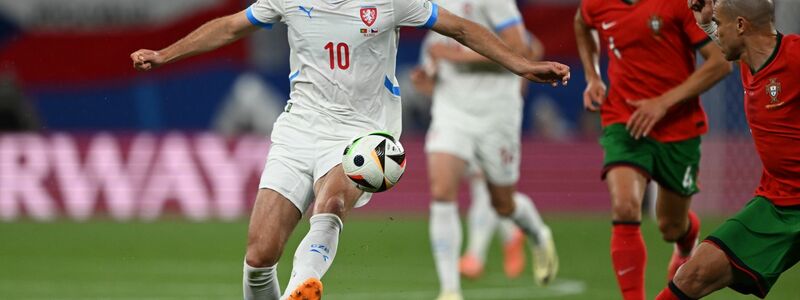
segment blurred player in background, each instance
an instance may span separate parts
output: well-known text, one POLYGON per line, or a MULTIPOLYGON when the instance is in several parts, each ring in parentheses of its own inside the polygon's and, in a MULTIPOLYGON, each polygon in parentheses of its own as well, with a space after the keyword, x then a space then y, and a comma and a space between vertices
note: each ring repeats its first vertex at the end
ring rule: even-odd
MULTIPOLYGON (((504 272, 508 278, 516 278, 524 271, 525 259, 524 249, 525 245, 525 233, 508 218, 500 218, 491 205, 491 199, 485 177, 477 163, 471 162, 469 166, 473 169, 469 177, 471 200, 468 212, 468 219, 467 246, 459 262, 459 269, 463 277, 475 279, 481 276, 483 272, 489 246, 495 231, 499 231, 502 241, 504 257, 504 272)), ((528 58, 533 61, 540 61, 544 54, 544 48, 540 41, 532 34, 526 33, 527 43, 529 49, 528 58)), ((534 203, 528 196, 520 192, 515 192, 514 197, 521 197, 520 201, 534 203)), ((524 99, 529 87, 528 82, 523 80, 521 87, 521 93, 524 99)))
POLYGON ((744 294, 752 294, 764 299, 781 274, 800 261, 800 76, 800 35, 781 35, 774 26, 774 6, 772 0, 717 0, 712 9, 712 1, 688 0, 698 24, 717 41, 727 60, 739 60, 744 90, 744 107, 755 145, 763 165, 761 181, 753 199, 737 214, 719 227, 701 243, 693 255, 678 271, 673 280, 656 298, 660 300, 700 298, 727 286, 744 294))
MULTIPOLYGON (((485 178, 473 156, 469 163, 469 170, 467 176, 469 181, 471 201, 467 216, 467 246, 459 262, 459 269, 462 276, 471 279, 478 279, 483 273, 490 243, 495 231, 499 231, 502 241, 504 257, 504 272, 508 278, 516 278, 523 272, 526 258, 524 252, 525 235, 512 221, 506 218, 499 218, 491 204, 491 200, 485 178)), ((425 67, 419 67, 412 71, 411 76, 412 82, 417 90, 427 96, 432 98, 436 79, 436 65, 425 67)), ((533 61, 540 61, 544 54, 544 47, 536 37, 529 33, 528 38, 529 53, 528 58, 533 61)), ((434 35, 429 35, 423 44, 421 56, 422 57, 429 56, 428 52, 432 42, 436 39, 434 35)), ((516 191, 514 197, 522 197, 522 201, 532 202, 528 196, 516 191)), ((522 91, 523 97, 528 91, 528 81, 522 80, 522 91)), ((423 64, 432 62, 428 57, 423 64)))
POLYGON ((399 90, 394 73, 399 27, 406 26, 426 27, 456 39, 527 79, 555 84, 569 80, 569 67, 560 64, 544 62, 535 63, 514 52, 482 26, 458 17, 426 0, 376 0, 369 6, 363 6, 361 1, 285 0, 259 0, 244 11, 210 21, 177 42, 159 51, 143 49, 131 54, 134 68, 146 70, 190 56, 209 51, 230 43, 261 28, 271 28, 275 22, 287 23, 291 50, 291 91, 289 103, 273 128, 271 146, 250 222, 243 280, 244 299, 276 299, 281 295, 275 268, 285 244, 304 213, 316 198, 310 229, 295 252, 292 274, 283 299, 320 299, 322 291, 321 279, 335 258, 342 221, 351 209, 366 203, 371 195, 358 190, 341 169, 342 151, 354 137, 378 130, 388 131, 397 138, 400 134, 400 105, 399 90))
MULTIPOLYGON (((428 50, 423 56, 422 69, 414 73, 415 81, 431 80, 435 73, 436 83, 431 85, 433 93, 432 120, 426 142, 429 176, 433 201, 430 218, 430 235, 433 254, 440 282, 440 299, 462 299, 459 272, 459 256, 462 240, 461 224, 456 201, 460 183, 467 172, 470 163, 476 164, 486 178, 477 184, 487 185, 493 209, 487 205, 483 210, 496 219, 491 211, 496 210, 499 215, 512 220, 531 238, 534 255, 534 278, 538 284, 546 284, 556 275, 558 265, 550 230, 542 221, 532 202, 526 197, 514 197, 519 171, 520 141, 522 110, 521 81, 488 59, 459 45, 450 39, 440 35, 430 34, 425 43, 428 50)), ((482 0, 443 0, 436 3, 452 9, 459 15, 493 29, 503 41, 518 53, 528 56, 530 52, 521 16, 513 0, 492 1, 482 0)), ((476 261, 465 270, 474 277, 479 275, 484 261, 476 261)), ((478 238, 488 241, 496 224, 486 224, 488 232, 475 231, 485 236, 478 238)), ((485 249, 479 258, 485 259, 485 249)))
POLYGON ((612 202, 612 220, 611 255, 614 272, 624 299, 645 299, 644 278, 647 252, 640 230, 641 206, 647 182, 652 179, 658 183, 656 210, 658 226, 664 240, 675 243, 675 249, 666 276, 671 279, 675 271, 689 256, 696 243, 700 222, 696 215, 690 211, 691 196, 698 192, 697 177, 700 158, 700 136, 707 131, 707 123, 698 96, 728 74, 732 68, 716 45, 709 44, 710 39, 696 25, 692 15, 686 8, 685 0, 646 1, 626 0, 615 1, 583 0, 574 20, 577 42, 587 82, 583 103, 587 110, 600 111, 603 129, 600 143, 604 151, 602 178, 606 181, 612 202), (599 39, 607 45, 609 60, 608 75, 612 87, 607 90, 599 72, 599 39), (705 62, 695 70, 695 50, 705 58, 705 62))

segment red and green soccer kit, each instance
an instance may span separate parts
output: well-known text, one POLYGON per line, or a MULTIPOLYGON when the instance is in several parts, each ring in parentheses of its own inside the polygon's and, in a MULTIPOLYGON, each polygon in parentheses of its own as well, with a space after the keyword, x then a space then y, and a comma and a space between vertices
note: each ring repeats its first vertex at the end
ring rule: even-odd
POLYGON ((712 233, 706 240, 725 251, 734 268, 734 284, 730 287, 745 294, 751 293, 763 298, 781 274, 800 261, 800 35, 782 36, 778 34, 776 49, 760 69, 752 71, 746 63, 741 63, 741 68, 746 114, 757 151, 763 164, 761 181, 755 193, 756 197, 748 203, 746 207, 712 233))
MULTIPOLYGON (((635 110, 627 101, 644 101, 658 97, 684 82, 695 70, 696 49, 705 45, 711 40, 697 25, 693 15, 686 7, 686 0, 640 0, 634 3, 618 0, 583 0, 580 9, 581 16, 587 25, 597 30, 602 44, 606 47, 609 59, 608 76, 610 82, 607 96, 601 107, 603 131, 600 143, 604 151, 604 164, 603 177, 613 167, 623 165, 633 167, 654 180, 662 187, 688 197, 698 191, 696 182, 700 157, 700 136, 707 131, 707 122, 698 97, 686 100, 670 108, 664 118, 653 128, 648 137, 634 140, 624 126, 635 110)), ((614 270, 624 299, 629 300, 644 299, 644 268, 646 264, 646 248, 637 223, 625 222, 614 222, 611 241, 611 253, 614 270)), ((690 230, 677 244, 681 253, 689 252, 694 245, 699 223, 692 213, 690 230)))
POLYGON ((664 118, 656 124, 647 138, 633 140, 623 126, 636 109, 625 102, 647 100, 660 96, 685 81, 695 71, 696 49, 711 41, 697 25, 684 0, 641 0, 633 4, 620 0, 583 0, 580 10, 585 23, 598 31, 601 41, 607 48, 609 60, 608 75, 610 82, 607 96, 601 108, 603 135, 600 142, 604 150, 604 166, 603 175, 611 168, 618 165, 632 166, 658 182, 661 186, 682 195, 688 196, 698 192, 696 181, 700 156, 700 136, 707 131, 706 117, 698 97, 686 100, 670 108, 664 118))
MULTIPOLYGON (((678 0, 641 0, 633 4, 620 0, 583 0, 581 7, 582 17, 586 23, 598 31, 601 41, 608 49, 609 62, 608 75, 610 82, 607 98, 601 108, 602 126, 607 126, 620 123, 626 123, 635 109, 627 104, 626 100, 640 100, 658 97, 686 80, 695 70, 695 50, 711 40, 697 25, 692 13, 686 7, 686 1, 678 0)), ((670 109, 668 113, 655 127, 649 136, 659 142, 672 142, 697 137, 707 131, 706 117, 700 105, 699 98, 693 98, 685 101, 670 109)))

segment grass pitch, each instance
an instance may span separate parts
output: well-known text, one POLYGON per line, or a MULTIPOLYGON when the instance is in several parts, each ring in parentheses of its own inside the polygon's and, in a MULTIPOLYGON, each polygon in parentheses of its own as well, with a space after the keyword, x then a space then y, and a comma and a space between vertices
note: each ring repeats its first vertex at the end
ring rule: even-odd
MULTIPOLYGON (((98 299, 121 300, 214 299, 241 299, 241 271, 246 235, 246 222, 222 223, 193 223, 181 221, 161 221, 153 223, 118 223, 103 221, 84 223, 59 222, 46 224, 25 222, 0 224, 0 299, 98 299)), ((434 299, 438 286, 429 247, 427 222, 424 216, 393 216, 357 216, 346 222, 334 265, 323 280, 325 287, 325 300, 389 299, 434 299)), ((559 215, 546 218, 553 230, 561 260, 559 279, 547 288, 535 288, 529 270, 519 279, 507 280, 502 273, 501 252, 497 244, 493 245, 484 278, 476 281, 463 280, 465 299, 620 299, 610 265, 609 250, 610 224, 605 217, 559 215)), ((647 276, 648 297, 652 299, 665 283, 666 266, 673 246, 662 242, 653 221, 644 221, 643 229, 649 252, 647 276)), ((795 267, 783 276, 767 299, 799 299, 800 267, 795 267)), ((303 221, 292 238, 279 266, 280 283, 287 284, 293 250, 308 227, 308 221, 303 221)), ((707 299, 755 299, 726 290, 707 299)), ((706 234, 720 223, 723 219, 704 219, 702 233, 706 234)))

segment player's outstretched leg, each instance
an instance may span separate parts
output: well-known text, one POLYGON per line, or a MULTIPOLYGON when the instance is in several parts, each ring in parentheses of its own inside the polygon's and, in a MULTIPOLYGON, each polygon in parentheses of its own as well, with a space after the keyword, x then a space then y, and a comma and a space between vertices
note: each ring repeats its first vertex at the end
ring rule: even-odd
POLYGON ((682 196, 664 188, 659 188, 657 206, 657 215, 659 227, 663 238, 666 241, 675 243, 672 257, 668 266, 667 281, 672 280, 673 276, 680 266, 686 262, 697 244, 700 226, 700 221, 696 214, 689 209, 691 202, 691 196, 682 196))
POLYGON ((456 202, 459 183, 466 169, 466 162, 458 157, 449 154, 439 153, 430 153, 428 157, 429 174, 432 197, 429 231, 432 250, 438 277, 440 282, 440 295, 438 299, 452 299, 457 300, 461 299, 460 277, 458 267, 459 254, 462 241, 462 231, 456 202))
POLYGON ((668 267, 668 280, 672 280, 679 267, 688 261, 693 249, 697 246, 700 225, 700 221, 694 212, 689 211, 688 218, 689 216, 689 226, 684 235, 675 242, 674 251, 668 267))
POLYGON ((291 299, 319 299, 312 296, 318 293, 321 295, 321 290, 322 284, 318 282, 330 267, 337 251, 339 234, 343 226, 341 219, 336 214, 326 213, 313 215, 310 220, 311 225, 308 233, 298 246, 294 255, 293 270, 287 288, 287 296, 291 299))
POLYGON ((293 262, 293 270, 284 295, 285 299, 294 299, 315 300, 321 298, 322 290, 321 279, 330 267, 335 257, 337 251, 339 235, 343 227, 342 219, 354 206, 362 192, 349 182, 339 164, 315 183, 316 199, 314 209, 314 214, 310 219, 311 226, 308 232, 296 250, 293 262))
POLYGON ((613 226, 611 240, 611 257, 615 275, 624 300, 645 300, 644 278, 647 256, 646 247, 640 229, 641 207, 647 180, 639 171, 630 167, 619 166, 613 168, 606 173, 606 181, 611 195, 613 226))
POLYGON ((243 291, 245 300, 278 300, 280 293, 277 275, 277 263, 282 253, 285 244, 301 217, 299 210, 286 198, 275 191, 268 189, 261 189, 258 193, 250 221, 249 227, 247 252, 243 269, 243 291))
MULTIPOLYGON (((551 230, 542 220, 533 202, 527 195, 517 192, 514 194, 515 212, 515 219, 524 220, 528 220, 527 225, 522 228, 529 232, 528 236, 532 238, 533 243, 532 247, 533 271, 537 284, 544 285, 554 280, 559 268, 558 258, 551 230)), ((507 244, 506 249, 507 260, 515 255, 519 255, 522 245, 507 244)), ((523 270, 521 265, 524 261, 506 263, 506 273, 514 272, 518 274, 523 270)), ((515 243, 512 239, 511 243, 515 243)))
POLYGON ((460 260, 459 267, 461 274, 465 277, 471 279, 477 279, 482 275, 490 242, 499 220, 497 215, 492 207, 488 190, 484 176, 475 175, 470 178, 471 203, 468 213, 467 248, 460 260))
POLYGON ((510 218, 526 234, 532 243, 532 247, 534 264, 533 269, 535 282, 540 285, 545 285, 552 281, 556 276, 558 269, 558 262, 554 244, 552 239, 552 235, 549 229, 542 221, 532 201, 527 197, 515 197, 514 185, 506 186, 502 186, 493 184, 489 184, 493 205, 498 214, 510 218))
POLYGON ((456 202, 438 201, 434 201, 431 206, 430 223, 429 231, 434 258, 440 282, 440 289, 442 294, 455 293, 460 293, 460 284, 458 268, 458 257, 462 240, 462 232, 456 202))
POLYGON ((682 267, 678 271, 672 281, 669 282, 668 286, 659 293, 655 300, 699 299, 715 291, 733 284, 733 270, 727 257, 723 251, 710 243, 704 242, 698 246, 696 251, 682 267))

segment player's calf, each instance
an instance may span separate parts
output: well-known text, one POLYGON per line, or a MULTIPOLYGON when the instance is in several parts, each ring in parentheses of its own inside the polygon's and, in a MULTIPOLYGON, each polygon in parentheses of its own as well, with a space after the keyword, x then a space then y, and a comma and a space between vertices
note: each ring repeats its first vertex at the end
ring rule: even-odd
POLYGON ((674 218, 668 218, 662 217, 658 219, 658 227, 664 241, 669 242, 676 242, 687 234, 688 224, 685 220, 674 220, 674 218))
POLYGON ((662 235, 666 241, 670 242, 675 241, 674 251, 668 266, 667 281, 672 280, 679 267, 683 265, 689 258, 698 241, 699 229, 700 225, 699 218, 691 211, 688 212, 688 224, 682 224, 681 220, 675 221, 674 219, 666 222, 662 222, 663 218, 659 218, 659 226, 662 231, 662 235), (681 231, 682 233, 678 236, 681 231))
MULTIPOLYGON (((312 216, 309 221, 310 225, 309 231, 300 243, 297 248, 294 255, 292 275, 289 280, 286 292, 291 293, 297 292, 297 288, 303 291, 302 296, 313 296, 315 287, 319 286, 321 293, 321 283, 318 281, 324 276, 331 266, 336 256, 338 245, 339 236, 343 226, 342 220, 337 215, 329 213, 325 213, 312 216), (311 294, 306 293, 304 286, 311 288, 311 294), (308 282, 312 280, 312 286, 307 286, 308 282)), ((311 297, 307 299, 319 299, 311 297)), ((284 296, 289 296, 292 294, 288 294, 284 296)))
POLYGON ((699 218, 691 211, 689 211, 687 216, 678 218, 671 216, 658 216, 658 226, 664 240, 668 242, 676 242, 681 243, 684 249, 680 250, 690 250, 692 249, 698 234, 700 225, 699 218))
POLYGON ((505 185, 503 186, 492 184, 489 185, 489 190, 491 198, 491 203, 493 207, 499 216, 504 217, 509 217, 514 218, 516 207, 514 198, 515 188, 513 185, 505 185))
POLYGON ((700 298, 729 285, 733 282, 733 273, 729 262, 723 251, 706 243, 705 243, 699 246, 694 256, 687 261, 678 271, 673 280, 674 286, 687 296, 691 298, 700 298))
POLYGON ((253 209, 248 230, 248 236, 246 256, 245 261, 249 266, 257 268, 274 266, 280 258, 286 243, 301 217, 301 213, 291 201, 276 191, 265 188, 259 190, 253 209))

